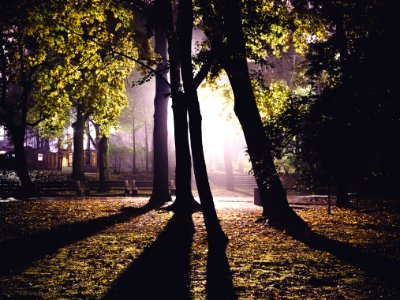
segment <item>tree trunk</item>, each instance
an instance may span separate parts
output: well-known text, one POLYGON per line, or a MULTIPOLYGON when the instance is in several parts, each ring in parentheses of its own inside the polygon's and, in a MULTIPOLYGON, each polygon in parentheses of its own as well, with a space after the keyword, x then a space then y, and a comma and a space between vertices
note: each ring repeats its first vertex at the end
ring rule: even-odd
POLYGON ((91 157, 90 142, 91 144, 90 137, 90 129, 89 122, 87 122, 86 129, 87 139, 86 146, 87 150, 86 151, 87 155, 86 160, 86 165, 90 167, 91 165, 91 157))
POLYGON ((171 200, 171 197, 169 192, 168 171, 168 116, 168 103, 170 91, 169 87, 166 82, 167 74, 166 70, 167 60, 167 45, 166 28, 161 19, 159 23, 162 24, 156 24, 155 31, 155 52, 162 57, 163 63, 157 70, 159 74, 155 79, 156 83, 155 91, 154 110, 153 147, 153 186, 152 195, 149 201, 154 204, 161 205, 171 200))
POLYGON ((261 197, 263 209, 263 216, 268 219, 271 224, 294 227, 305 225, 304 221, 292 210, 288 203, 285 191, 275 168, 271 151, 271 142, 265 134, 255 99, 250 79, 246 58, 245 44, 241 21, 242 19, 239 1, 222 0, 219 9, 224 21, 224 30, 227 35, 227 46, 222 54, 222 59, 223 67, 227 73, 234 95, 234 111, 239 120, 243 130, 248 149, 249 154, 257 184, 261 197))
POLYGON ((208 240, 213 242, 212 246, 221 246, 226 247, 227 242, 227 238, 222 230, 217 216, 209 183, 203 148, 201 124, 202 120, 196 87, 194 86, 191 49, 193 20, 193 9, 191 0, 181 0, 179 3, 178 26, 178 32, 180 43, 180 56, 182 73, 183 85, 187 97, 186 101, 188 104, 190 138, 194 169, 194 173, 199 194, 208 237, 208 240))
POLYGON ((135 127, 134 116, 132 116, 132 151, 132 174, 133 176, 136 175, 137 170, 136 169, 136 144, 135 127))
POLYGON ((72 179, 84 181, 84 157, 83 146, 85 119, 83 114, 81 105, 79 103, 76 110, 76 121, 72 125, 74 130, 73 135, 73 142, 74 146, 73 153, 73 162, 72 179))
POLYGON ((146 173, 149 173, 149 150, 148 133, 147 126, 147 122, 146 120, 144 124, 145 136, 145 167, 146 173))
MULTIPOLYGON (((349 83, 349 71, 347 65, 348 52, 347 51, 347 43, 346 34, 344 28, 343 19, 344 17, 343 8, 339 6, 336 8, 335 17, 335 23, 336 47, 338 48, 340 56, 339 55, 342 77, 342 81, 340 91, 340 98, 344 101, 348 100, 346 99, 351 93, 349 83)), ((351 208, 353 207, 348 196, 348 178, 346 170, 343 170, 344 166, 338 171, 336 180, 337 186, 337 195, 336 206, 341 207, 351 208)), ((342 159, 346 159, 346 154, 344 151, 340 151, 342 159)))
POLYGON ((42 144, 43 144, 43 149, 44 151, 49 152, 50 150, 50 143, 48 138, 44 139, 44 140, 42 144))
MULTIPOLYGON (((104 136, 102 136, 99 141, 98 148, 98 160, 99 176, 99 180, 101 183, 105 183, 109 178, 109 173, 108 152, 108 138, 104 136)), ((107 185, 103 184, 99 184, 99 191, 104 191, 107 185)))
POLYGON ((19 179, 21 184, 20 197, 25 198, 30 196, 34 196, 36 193, 33 183, 28 172, 27 159, 25 151, 24 143, 25 139, 25 129, 22 127, 16 127, 12 129, 11 128, 11 132, 14 149, 15 159, 15 170, 19 179))
POLYGON ((171 89, 174 124, 175 142, 176 170, 176 198, 171 208, 174 212, 184 214, 190 214, 194 211, 199 209, 199 205, 194 198, 191 189, 191 157, 189 144, 188 127, 187 117, 188 117, 187 99, 184 94, 180 91, 180 83, 181 79, 180 75, 179 46, 177 38, 174 30, 173 15, 171 1, 164 1, 165 7, 162 7, 161 12, 165 13, 167 20, 167 37, 169 46, 168 51, 170 59, 170 67, 171 89))
POLYGON ((39 135, 39 131, 37 130, 35 131, 36 145, 36 149, 38 150, 40 150, 38 149, 43 150, 41 146, 40 136, 39 135))

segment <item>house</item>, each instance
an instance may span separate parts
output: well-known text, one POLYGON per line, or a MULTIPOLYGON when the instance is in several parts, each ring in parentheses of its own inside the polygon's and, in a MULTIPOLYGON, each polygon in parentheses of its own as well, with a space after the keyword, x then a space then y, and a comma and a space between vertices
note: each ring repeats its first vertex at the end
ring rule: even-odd
MULTIPOLYGON (((68 143, 63 146, 57 141, 51 141, 40 138, 35 130, 29 129, 27 131, 25 143, 25 150, 27 159, 28 169, 33 170, 46 170, 53 171, 72 172, 73 154, 71 142, 68 143)), ((7 136, 5 127, 0 124, 0 170, 14 170, 14 158, 15 156, 13 152, 14 149, 12 143, 7 136)), ((84 149, 84 155, 85 171, 90 172, 96 172, 97 168, 97 153, 95 149, 84 149)))

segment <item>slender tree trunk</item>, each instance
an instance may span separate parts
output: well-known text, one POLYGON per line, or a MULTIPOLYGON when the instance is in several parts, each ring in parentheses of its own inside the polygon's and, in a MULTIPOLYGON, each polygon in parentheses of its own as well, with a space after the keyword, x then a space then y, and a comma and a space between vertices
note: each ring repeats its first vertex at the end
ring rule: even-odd
POLYGON ((202 129, 201 124, 202 120, 196 87, 194 86, 191 49, 193 20, 193 9, 191 0, 180 0, 179 4, 178 27, 178 32, 180 43, 180 56, 182 67, 182 73, 183 85, 187 98, 189 118, 189 126, 191 146, 194 168, 194 173, 198 190, 209 241, 213 241, 213 246, 219 245, 225 247, 227 243, 227 238, 223 232, 218 219, 215 208, 211 189, 209 184, 203 148, 202 135, 202 129))
POLYGON ((148 133, 147 126, 147 122, 146 120, 144 124, 145 136, 145 148, 146 154, 145 152, 146 169, 146 173, 149 173, 150 168, 149 167, 149 150, 148 133))
POLYGON ((14 148, 15 160, 15 170, 19 179, 21 184, 21 188, 20 195, 23 198, 31 196, 34 196, 36 192, 28 171, 27 159, 25 151, 24 143, 25 139, 25 129, 22 127, 14 127, 11 131, 12 139, 14 148))
POLYGON ((246 58, 245 44, 241 22, 242 18, 239 1, 221 0, 222 5, 218 8, 223 18, 228 44, 223 54, 223 66, 228 75, 233 92, 235 101, 234 108, 235 113, 239 120, 242 127, 247 145, 250 158, 261 198, 263 209, 263 216, 268 219, 271 224, 294 227, 299 226, 303 227, 305 223, 290 207, 288 203, 285 191, 275 168, 271 151, 271 142, 265 134, 255 99, 250 79, 246 58))
POLYGON ((171 1, 163 1, 164 5, 163 10, 167 17, 167 37, 169 46, 168 51, 170 59, 170 67, 171 89, 174 124, 175 142, 176 170, 176 198, 174 203, 170 209, 177 213, 190 214, 194 211, 199 209, 199 205, 194 198, 191 189, 191 157, 189 144, 188 127, 188 123, 187 119, 188 115, 187 98, 180 90, 180 83, 181 79, 180 72, 180 67, 179 44, 174 28, 172 6, 171 1))
POLYGON ((108 151, 108 138, 104 136, 102 136, 99 141, 98 148, 98 159, 99 177, 99 181, 101 182, 99 190, 104 191, 106 186, 104 183, 108 180, 109 176, 109 172, 108 151))
POLYGON ((132 116, 132 151, 132 174, 133 176, 136 175, 137 170, 136 169, 136 142, 135 127, 134 116, 132 116))
POLYGON ((91 144, 90 137, 90 129, 89 122, 87 122, 86 129, 87 140, 86 145, 87 150, 86 151, 87 155, 86 160, 86 165, 90 167, 91 167, 91 157, 90 142, 91 144))
MULTIPOLYGON (((343 10, 340 6, 340 4, 338 4, 335 21, 336 35, 336 47, 338 48, 340 56, 339 55, 341 69, 342 73, 342 80, 340 92, 340 98, 345 101, 350 96, 351 92, 349 84, 349 71, 347 65, 348 54, 347 49, 347 42, 346 35, 343 24, 344 20, 343 19, 344 15, 343 10)), ((337 185, 337 198, 336 205, 339 207, 344 207, 351 208, 353 207, 348 196, 348 180, 347 171, 345 166, 339 166, 340 170, 338 172, 336 181, 337 185)), ((340 156, 345 159, 346 154, 344 150, 339 152, 344 154, 340 156)))
POLYGON ((73 162, 72 179, 84 181, 84 162, 83 141, 84 133, 85 119, 83 114, 81 105, 79 104, 76 110, 76 121, 72 125, 74 130, 73 135, 73 142, 74 146, 73 153, 73 162))
POLYGON ((36 149, 39 149, 37 150, 41 149, 41 144, 40 140, 39 131, 37 130, 35 131, 36 145, 36 149))
MULTIPOLYGON (((149 201, 154 204, 161 205, 171 200, 171 197, 169 192, 168 171, 168 116, 168 103, 170 91, 166 81, 167 77, 167 42, 165 22, 165 17, 160 16, 159 23, 156 22, 155 33, 155 52, 161 56, 163 63, 158 69, 159 76, 156 76, 156 81, 154 105, 154 117, 153 140, 153 188, 152 195, 149 201)), ((165 11, 158 11, 157 13, 165 14, 165 11)))
POLYGON ((43 150, 47 152, 51 151, 50 150, 50 143, 48 138, 47 138, 42 142, 43 146, 43 150))

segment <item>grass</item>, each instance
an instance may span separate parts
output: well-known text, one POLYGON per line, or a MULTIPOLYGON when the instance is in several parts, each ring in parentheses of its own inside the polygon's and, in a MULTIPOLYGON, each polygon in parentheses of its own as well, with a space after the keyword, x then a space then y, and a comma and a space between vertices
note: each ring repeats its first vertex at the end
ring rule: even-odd
POLYGON ((0 203, 0 298, 53 299, 101 299, 106 296, 111 298, 121 292, 132 295, 132 299, 150 299, 159 292, 163 293, 165 299, 180 298, 205 299, 208 292, 209 299, 228 299, 236 297, 242 299, 400 299, 400 292, 391 276, 399 275, 379 272, 380 265, 369 269, 368 258, 375 259, 379 257, 397 267, 400 259, 399 234, 400 215, 394 212, 362 210, 358 212, 334 208, 331 215, 326 215, 326 208, 321 206, 310 206, 296 211, 310 225, 314 232, 325 238, 319 245, 305 243, 294 237, 261 223, 254 223, 262 211, 256 207, 219 207, 218 212, 222 227, 230 241, 225 253, 214 254, 208 247, 203 219, 200 213, 193 214, 194 233, 188 220, 180 220, 166 211, 143 211, 135 209, 147 203, 145 198, 118 198, 51 199, 0 203), (357 260, 358 253, 367 259, 357 260))

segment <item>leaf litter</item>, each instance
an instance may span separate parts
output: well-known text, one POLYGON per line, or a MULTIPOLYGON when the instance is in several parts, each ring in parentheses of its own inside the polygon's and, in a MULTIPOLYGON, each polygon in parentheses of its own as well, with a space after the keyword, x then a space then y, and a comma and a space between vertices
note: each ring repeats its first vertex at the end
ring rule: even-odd
MULTIPOLYGON (((230 208, 224 207, 217 210, 224 231, 229 238, 226 254, 234 292, 238 299, 400 299, 400 290, 325 251, 315 250, 288 235, 265 224, 255 222, 262 211, 258 208, 230 208)), ((102 299, 122 274, 145 250, 151 246, 173 215, 165 211, 153 210, 144 214, 136 215, 129 219, 111 223, 76 240, 62 245, 56 249, 17 268, 2 272, 0 278, 0 298, 30 297, 36 299, 102 299)), ((142 207, 147 199, 112 197, 108 198, 60 199, 8 202, 0 203, 0 244, 64 226, 118 215, 122 209, 129 207, 142 207)), ((400 255, 399 234, 400 214, 386 211, 356 211, 334 208, 332 215, 327 215, 325 207, 318 206, 296 211, 315 232, 328 238, 345 243, 371 254, 377 254, 399 262, 400 255)), ((208 245, 203 218, 199 212, 193 215, 195 229, 190 257, 190 294, 193 299, 206 299, 208 245)), ((172 277, 175 270, 170 270, 172 277)))

